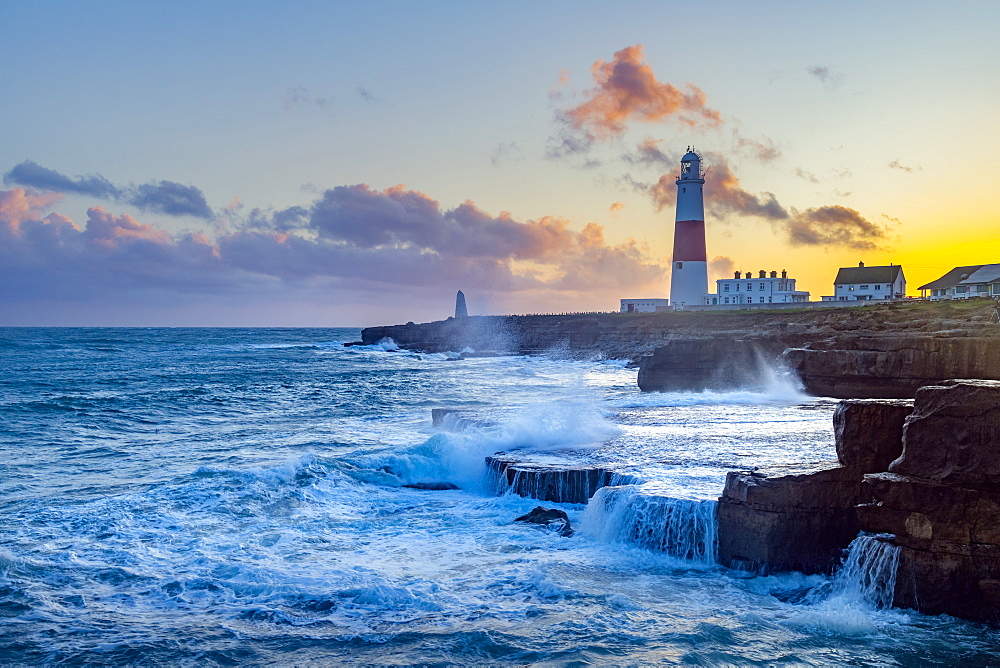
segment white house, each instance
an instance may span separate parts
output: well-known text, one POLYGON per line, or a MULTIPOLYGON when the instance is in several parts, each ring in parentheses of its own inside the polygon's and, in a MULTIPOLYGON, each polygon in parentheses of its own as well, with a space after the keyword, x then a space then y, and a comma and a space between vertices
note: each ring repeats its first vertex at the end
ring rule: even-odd
POLYGON ((857 267, 840 268, 834 283, 834 295, 821 297, 822 301, 852 301, 902 299, 906 297, 906 282, 901 265, 876 266, 866 267, 862 261, 857 267))
POLYGON ((984 296, 1000 296, 1000 264, 987 264, 956 267, 940 278, 927 284, 920 286, 921 296, 931 300, 956 299, 984 296))
POLYGON ((661 298, 649 298, 645 299, 620 299, 620 312, 625 313, 652 313, 652 312, 669 310, 669 299, 661 298))
POLYGON ((748 271, 744 278, 738 270, 733 279, 717 279, 717 294, 706 294, 705 304, 712 305, 743 304, 792 303, 809 301, 809 292, 795 290, 796 279, 788 278, 787 271, 781 271, 780 278, 777 271, 771 271, 769 276, 765 271, 761 270, 756 278, 748 271))

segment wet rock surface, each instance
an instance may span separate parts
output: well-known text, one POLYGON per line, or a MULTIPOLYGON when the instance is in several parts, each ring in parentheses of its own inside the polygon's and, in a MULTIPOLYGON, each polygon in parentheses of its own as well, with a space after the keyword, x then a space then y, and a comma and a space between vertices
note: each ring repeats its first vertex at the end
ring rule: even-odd
POLYGON ((842 552, 860 530, 853 507, 861 500, 863 491, 861 475, 855 470, 837 466, 833 463, 770 468, 751 472, 730 472, 718 506, 719 562, 729 567, 760 572, 795 570, 810 573, 830 573, 837 564, 842 552))
POLYGON ((586 504, 598 489, 605 486, 632 482, 631 478, 600 467, 565 467, 545 466, 520 462, 511 456, 495 455, 486 458, 486 466, 495 476, 499 493, 509 491, 521 496, 560 503, 586 504))
POLYGON ((518 522, 543 525, 556 531, 563 536, 570 536, 574 533, 569 519, 566 513, 559 509, 549 509, 542 506, 536 506, 533 510, 526 514, 516 518, 514 521, 518 522))
POLYGON ((901 549, 894 603, 934 614, 945 613, 979 621, 1000 622, 1000 453, 1000 383, 994 381, 954 380, 942 385, 922 388, 917 392, 913 413, 906 421, 903 438, 903 454, 885 472, 866 475, 864 481, 870 501, 858 507, 859 522, 864 531, 895 534, 894 541, 901 549))

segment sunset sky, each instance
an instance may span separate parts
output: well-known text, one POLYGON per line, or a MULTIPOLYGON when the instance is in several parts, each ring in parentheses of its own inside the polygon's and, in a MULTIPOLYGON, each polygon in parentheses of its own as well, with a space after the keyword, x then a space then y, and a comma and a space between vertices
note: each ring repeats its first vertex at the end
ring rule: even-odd
POLYGON ((688 144, 705 154, 708 254, 716 278, 737 270, 785 270, 818 301, 842 265, 902 263, 910 292, 956 265, 1000 262, 1000 129, 999 2, 843 2, 460 3, 456 2, 0 2, 0 56, 5 64, 0 97, 0 325, 217 325, 358 326, 441 319, 451 314, 457 289, 465 291, 471 314, 617 310, 620 297, 667 297, 673 222, 673 175, 688 144))

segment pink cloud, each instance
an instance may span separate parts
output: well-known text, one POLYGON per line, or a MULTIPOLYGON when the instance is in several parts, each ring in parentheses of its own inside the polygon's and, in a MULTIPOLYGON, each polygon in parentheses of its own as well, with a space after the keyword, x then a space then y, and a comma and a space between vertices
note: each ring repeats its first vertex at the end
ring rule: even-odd
POLYGON ((685 91, 669 83, 658 81, 652 69, 644 60, 643 45, 634 45, 616 52, 611 62, 597 60, 592 67, 591 73, 597 86, 588 92, 588 99, 579 105, 565 111, 562 116, 574 129, 583 130, 597 138, 603 139, 623 134, 629 121, 653 122, 673 120, 690 127, 713 127, 722 124, 719 112, 707 106, 707 95, 693 84, 686 84, 685 91))

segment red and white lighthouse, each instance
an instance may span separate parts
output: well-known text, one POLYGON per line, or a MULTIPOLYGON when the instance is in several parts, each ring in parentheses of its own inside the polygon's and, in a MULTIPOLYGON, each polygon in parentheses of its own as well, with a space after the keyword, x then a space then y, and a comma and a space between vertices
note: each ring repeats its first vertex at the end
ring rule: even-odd
POLYGON ((692 147, 688 147, 688 151, 681 160, 681 170, 676 182, 677 187, 676 210, 671 278, 670 303, 675 309, 682 309, 687 305, 700 305, 705 303, 705 296, 708 291, 707 264, 703 196, 704 174, 701 168, 701 155, 692 147))

